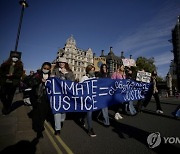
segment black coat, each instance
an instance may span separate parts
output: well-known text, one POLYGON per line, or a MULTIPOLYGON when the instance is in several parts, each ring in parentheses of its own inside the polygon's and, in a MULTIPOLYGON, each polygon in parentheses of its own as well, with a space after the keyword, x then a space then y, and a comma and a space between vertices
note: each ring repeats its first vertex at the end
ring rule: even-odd
POLYGON ((16 64, 14 66, 14 72, 12 76, 11 77, 7 77, 7 74, 9 74, 9 70, 11 65, 12 65, 12 61, 11 60, 7 60, 9 61, 3 63, 0 67, 0 84, 1 86, 6 84, 6 80, 8 79, 12 81, 13 86, 19 86, 21 78, 23 74, 23 65, 21 61, 16 62, 16 64))

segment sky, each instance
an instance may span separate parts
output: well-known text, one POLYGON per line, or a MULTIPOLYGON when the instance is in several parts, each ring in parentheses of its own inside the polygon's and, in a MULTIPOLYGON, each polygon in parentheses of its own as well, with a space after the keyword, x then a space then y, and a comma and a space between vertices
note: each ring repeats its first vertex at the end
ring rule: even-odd
MULTIPOLYGON (((148 58, 154 57, 158 73, 161 77, 165 77, 168 73, 171 60, 173 60, 172 45, 168 40, 172 39, 171 32, 177 22, 177 18, 180 13, 180 0, 109 0, 26 0, 30 7, 25 8, 21 31, 19 42, 18 51, 22 52, 22 59, 24 66, 24 68, 28 74, 30 70, 36 70, 41 67, 42 63, 46 61, 52 62, 56 58, 58 49, 63 48, 68 38, 72 35, 76 41, 77 47, 86 50, 89 48, 99 57, 103 49, 107 55, 111 46, 113 47, 113 51, 117 56, 121 56, 121 51, 124 51, 124 56, 128 59, 130 54, 134 60, 141 56, 148 58)), ((0 0, 0 63, 8 59, 11 50, 14 50, 21 10, 21 6, 19 4, 19 0, 0 0)))

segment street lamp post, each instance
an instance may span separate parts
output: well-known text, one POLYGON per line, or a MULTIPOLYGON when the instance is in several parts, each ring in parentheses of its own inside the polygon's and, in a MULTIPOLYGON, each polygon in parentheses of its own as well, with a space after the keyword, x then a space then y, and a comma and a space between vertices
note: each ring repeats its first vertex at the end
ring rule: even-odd
POLYGON ((28 3, 24 0, 21 0, 20 2, 19 0, 19 4, 22 6, 20 19, 18 29, 16 40, 15 49, 14 51, 17 51, 19 39, 21 30, 22 21, 23 19, 24 9, 28 7, 28 3))

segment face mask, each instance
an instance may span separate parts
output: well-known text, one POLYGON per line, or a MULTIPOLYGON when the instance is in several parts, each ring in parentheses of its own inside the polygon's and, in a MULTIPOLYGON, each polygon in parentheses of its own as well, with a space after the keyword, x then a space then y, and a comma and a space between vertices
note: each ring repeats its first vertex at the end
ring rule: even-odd
POLYGON ((49 73, 49 70, 43 69, 42 72, 46 74, 49 73))
POLYGON ((94 71, 89 71, 89 75, 90 77, 94 77, 95 75, 94 71))
POLYGON ((12 60, 14 62, 18 61, 18 58, 17 57, 13 57, 12 60))

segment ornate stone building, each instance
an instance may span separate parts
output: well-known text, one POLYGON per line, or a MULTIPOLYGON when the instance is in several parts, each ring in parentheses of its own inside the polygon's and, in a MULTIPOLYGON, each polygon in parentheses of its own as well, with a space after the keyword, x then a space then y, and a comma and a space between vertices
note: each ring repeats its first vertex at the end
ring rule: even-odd
MULTIPOLYGON (((89 48, 86 50, 81 49, 76 46, 76 42, 72 35, 71 37, 67 39, 66 43, 64 48, 58 50, 57 54, 57 58, 56 59, 58 59, 58 57, 62 56, 66 58, 70 67, 75 75, 76 79, 80 79, 86 72, 85 71, 86 66, 90 64, 94 65, 93 64, 93 53, 91 49, 92 48, 89 48)), ((54 63, 57 61, 55 59, 54 63)))
POLYGON ((116 71, 117 67, 122 64, 122 59, 125 58, 123 54, 124 54, 123 50, 121 53, 121 57, 120 55, 119 57, 115 55, 112 49, 112 47, 110 47, 110 51, 109 51, 108 55, 106 55, 104 54, 104 50, 102 50, 100 58, 101 57, 105 57, 106 58, 106 62, 108 69, 108 73, 109 71, 110 75, 115 71, 116 71))

